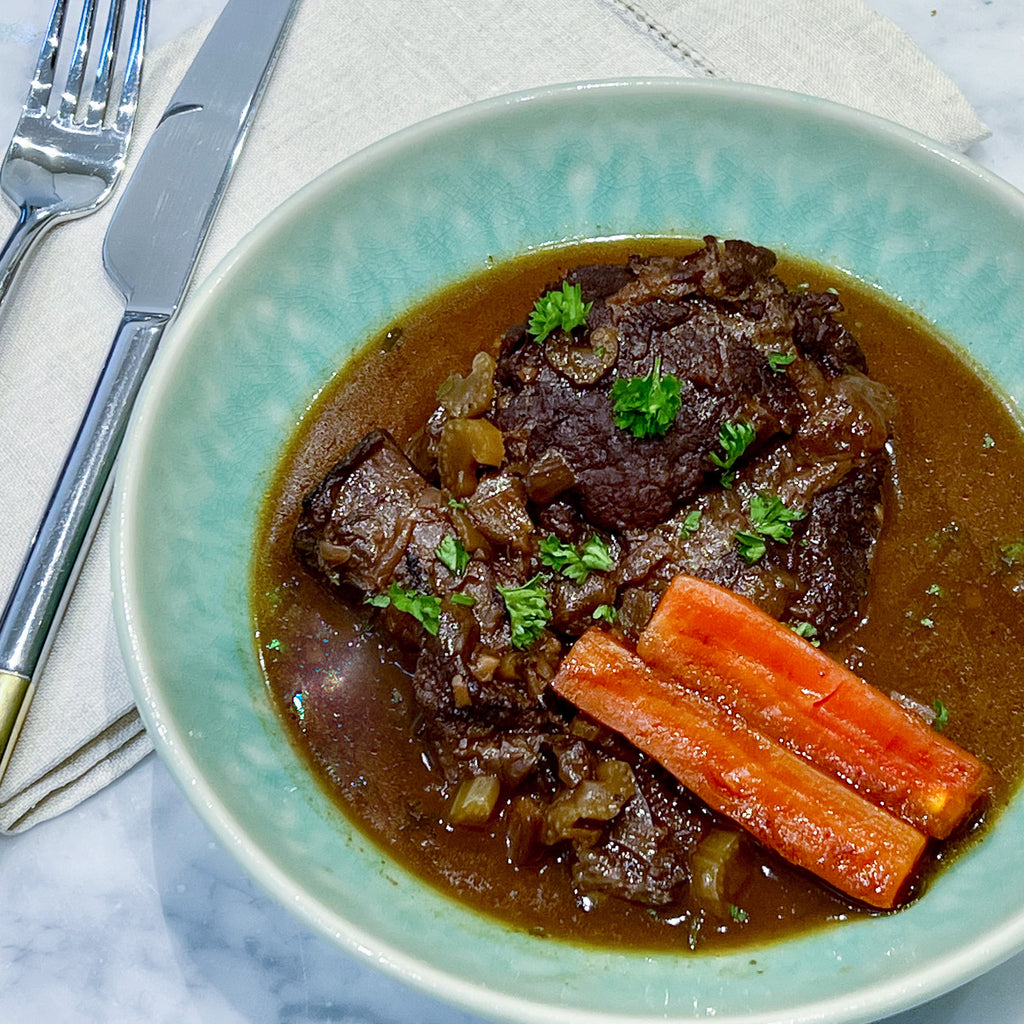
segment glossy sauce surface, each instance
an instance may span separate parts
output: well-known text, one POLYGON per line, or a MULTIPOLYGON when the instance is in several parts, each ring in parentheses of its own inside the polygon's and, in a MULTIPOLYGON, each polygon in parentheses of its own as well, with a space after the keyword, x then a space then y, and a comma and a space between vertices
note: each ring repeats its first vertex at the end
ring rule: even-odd
MULTIPOLYGON (((432 772, 414 735, 416 712, 406 677, 385 639, 372 633, 366 608, 342 605, 296 564, 289 545, 302 497, 349 447, 371 427, 384 426, 403 444, 434 409, 436 386, 453 372, 465 373, 477 350, 494 350, 506 326, 526 319, 535 296, 573 264, 622 261, 632 253, 688 252, 694 242, 635 239, 537 253, 484 273, 402 316, 318 395, 278 468, 257 541, 253 585, 255 633, 271 696, 289 733, 335 800, 384 849, 419 875, 478 907, 530 930, 608 945, 706 949, 773 938, 865 912, 746 841, 729 863, 729 902, 742 910, 739 921, 697 907, 669 922, 625 901, 578 902, 557 859, 534 869, 509 865, 501 832, 448 826, 444 821, 452 796, 432 772)), ((992 806, 970 832, 937 850, 932 869, 982 832, 1021 778, 1024 750, 1024 527, 1016 513, 1024 504, 1024 441, 1019 424, 995 392, 922 323, 858 283, 800 262, 783 260, 776 270, 787 284, 838 288, 846 310, 843 319, 858 337, 873 375, 889 386, 900 402, 894 426, 894 471, 886 489, 886 521, 875 555, 871 591, 863 620, 829 650, 878 687, 948 711, 947 734, 988 763, 999 776, 992 806)))

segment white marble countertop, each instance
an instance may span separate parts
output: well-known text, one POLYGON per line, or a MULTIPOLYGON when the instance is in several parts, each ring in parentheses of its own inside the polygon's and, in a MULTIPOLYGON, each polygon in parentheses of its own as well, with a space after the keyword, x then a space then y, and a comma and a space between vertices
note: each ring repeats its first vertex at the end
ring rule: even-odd
MULTIPOLYGON (((319 1022, 423 1024, 478 1021, 384 975, 310 931, 262 893, 214 841, 160 761, 152 755, 116 783, 64 815, 0 843, 0 1022, 224 1022, 319 1022)), ((994 133, 970 153, 973 159, 1024 190, 1024 5, 1018 0, 874 0, 874 6, 901 26, 957 84, 994 133)), ((920 1008, 891 1019, 890 1024, 1024 1024, 1024 957, 1024 953, 982 977, 920 1008)), ((156 0, 151 39, 156 46, 219 10, 224 0, 156 0)), ((9 138, 39 40, 25 32, 23 66, 0 68, 0 139, 9 138)), ((50 0, 2 0, 20 7, 22 23, 43 27, 50 0)))

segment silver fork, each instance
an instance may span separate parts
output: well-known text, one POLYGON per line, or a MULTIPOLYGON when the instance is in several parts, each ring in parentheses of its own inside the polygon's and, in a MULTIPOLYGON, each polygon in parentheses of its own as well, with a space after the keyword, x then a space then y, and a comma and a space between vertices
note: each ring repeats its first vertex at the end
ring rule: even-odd
POLYGON ((66 80, 57 105, 50 102, 64 29, 67 0, 54 0, 50 21, 22 113, 0 171, 0 187, 19 209, 18 221, 0 252, 0 304, 7 292, 24 257, 46 231, 60 221, 83 216, 97 210, 110 195, 124 164, 137 106, 150 0, 138 0, 132 32, 123 61, 124 69, 119 93, 114 72, 121 45, 125 0, 109 0, 108 16, 95 66, 91 93, 86 97, 87 75, 96 21, 96 0, 84 0, 66 80), (116 109, 108 110, 116 97, 116 109))

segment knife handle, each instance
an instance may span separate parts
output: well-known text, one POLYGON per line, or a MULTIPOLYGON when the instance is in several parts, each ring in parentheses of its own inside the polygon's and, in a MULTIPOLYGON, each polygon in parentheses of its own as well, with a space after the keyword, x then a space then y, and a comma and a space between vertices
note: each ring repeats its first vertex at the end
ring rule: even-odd
POLYGON ((15 672, 0 672, 0 779, 2 779, 14 748, 14 741, 19 733, 34 692, 33 681, 15 672))
POLYGON ((169 317, 125 313, 91 399, 0 620, 0 780, 5 771, 30 703, 38 676, 109 495, 113 467, 135 401, 169 317))

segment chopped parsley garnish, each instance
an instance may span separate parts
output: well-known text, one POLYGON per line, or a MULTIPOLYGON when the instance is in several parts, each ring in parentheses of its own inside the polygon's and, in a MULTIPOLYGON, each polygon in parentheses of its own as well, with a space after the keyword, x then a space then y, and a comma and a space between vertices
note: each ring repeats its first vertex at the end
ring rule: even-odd
POLYGON ((778 497, 764 492, 759 492, 750 499, 749 508, 751 522, 757 532, 778 542, 782 543, 792 538, 793 530, 791 524, 804 518, 807 512, 801 510, 787 508, 778 497))
POLYGON ((818 635, 818 631, 812 623, 805 621, 792 622, 787 626, 797 635, 807 640, 811 645, 816 647, 820 646, 820 640, 817 639, 818 635))
POLYGON ((465 503, 453 497, 448 499, 447 504, 448 507, 455 510, 464 510, 466 507, 465 503))
POLYGON ((774 373, 780 373, 796 360, 796 354, 779 351, 768 352, 767 358, 769 367, 774 373))
POLYGON ((451 594, 449 599, 453 604, 467 607, 471 607, 475 605, 475 599, 472 595, 455 592, 455 593, 451 594))
POLYGON ((941 732, 948 723, 948 710, 944 704, 940 699, 936 699, 933 703, 932 707, 935 712, 935 718, 932 723, 932 728, 936 731, 941 732))
POLYGON ((674 420, 682 404, 680 396, 681 382, 671 374, 661 375, 661 356, 655 358, 653 368, 648 375, 616 379, 612 386, 611 395, 615 425, 621 429, 628 430, 638 439, 663 436, 674 420))
POLYGON ((766 554, 767 547, 763 538, 756 533, 745 531, 736 531, 734 535, 734 540, 737 546, 740 557, 748 564, 753 564, 766 554))
POLYGON ((745 923, 749 917, 748 912, 734 904, 729 904, 729 910, 730 916, 735 923, 745 923))
POLYGON ((591 617, 596 621, 604 621, 612 625, 616 621, 617 615, 617 611, 613 605, 607 604, 600 604, 594 610, 591 617))
MULTIPOLYGON (((951 544, 957 543, 961 529, 959 525, 956 521, 950 521, 926 538, 926 543, 935 551, 939 551, 947 547, 951 544)), ((1024 550, 1024 543, 1021 544, 1022 550, 1024 550)))
POLYGON ((1001 560, 1008 566, 1012 568, 1024 562, 1024 540, 1018 540, 1001 545, 999 551, 1001 560))
POLYGON ((440 598, 414 590, 406 590, 393 583, 387 592, 366 598, 363 602, 377 608, 392 606, 399 611, 412 615, 430 635, 437 636, 440 624, 440 598))
POLYGON ((680 527, 679 535, 680 539, 687 539, 695 533, 699 527, 702 513, 700 509, 694 509, 687 513, 680 527))
POLYGON ((548 605, 547 595, 541 584, 541 577, 539 574, 520 587, 497 587, 503 599, 510 619, 512 645, 516 648, 522 650, 532 645, 541 634, 552 617, 552 613, 548 605))
POLYGON ((791 509, 785 506, 778 497, 764 492, 760 492, 751 497, 749 504, 749 517, 753 531, 738 531, 733 535, 740 555, 749 565, 757 561, 767 552, 766 537, 783 544, 793 537, 792 523, 801 519, 806 515, 805 511, 791 509))
POLYGON ((438 597, 413 590, 405 590, 392 583, 389 593, 393 607, 397 610, 412 615, 424 628, 431 635, 437 635, 439 629, 440 601, 438 597))
POLYGON ((540 557, 542 564, 581 585, 593 571, 609 571, 614 564, 606 543, 595 533, 580 547, 560 541, 557 537, 552 535, 545 538, 540 542, 540 557))
POLYGON ((711 453, 709 457, 712 463, 722 471, 721 481, 724 487, 730 487, 735 475, 733 468, 756 437, 756 430, 751 424, 739 420, 725 422, 719 427, 718 442, 723 451, 722 455, 711 453))
POLYGON ((463 576, 471 557, 459 538, 449 534, 444 537, 435 550, 435 554, 445 567, 456 576, 463 576))
POLYGON ((593 303, 583 303, 581 286, 563 282, 560 291, 549 291, 535 302, 529 321, 528 332, 533 335, 538 343, 543 342, 552 331, 559 329, 568 332, 584 324, 593 303))

